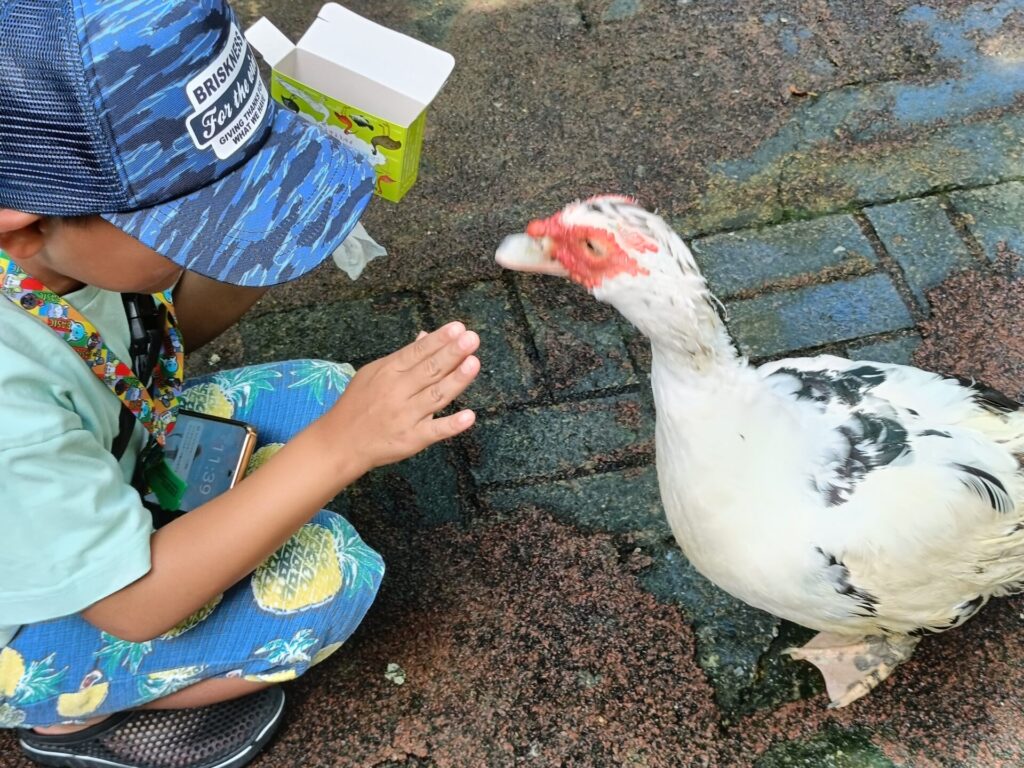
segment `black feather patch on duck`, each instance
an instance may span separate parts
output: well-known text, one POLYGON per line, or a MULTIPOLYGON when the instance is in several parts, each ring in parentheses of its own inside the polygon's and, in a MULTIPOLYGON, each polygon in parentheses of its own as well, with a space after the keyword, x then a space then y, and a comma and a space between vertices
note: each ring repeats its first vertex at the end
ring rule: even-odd
POLYGON ((1021 403, 980 382, 960 376, 947 376, 946 378, 954 379, 964 387, 972 391, 972 400, 980 406, 993 413, 1002 414, 1010 413, 1021 409, 1021 403))
POLYGON ((800 370, 792 368, 780 368, 772 373, 773 376, 786 375, 796 378, 801 386, 793 393, 796 398, 810 400, 826 405, 835 402, 839 402, 849 406, 859 405, 870 390, 885 382, 885 372, 873 366, 865 365, 847 371, 824 370, 800 370))
POLYGON ((836 430, 842 437, 834 454, 828 457, 828 475, 815 478, 814 484, 829 506, 837 506, 849 501, 859 483, 871 472, 910 455, 907 430, 896 420, 862 412, 856 412, 836 430))
POLYGON ((954 613, 947 628, 959 626, 975 615, 986 603, 986 598, 980 595, 975 598, 964 602, 960 604, 954 609, 954 613))
POLYGON ((993 475, 983 470, 963 464, 953 465, 965 475, 960 479, 963 484, 974 492, 1000 514, 1008 514, 1016 507, 1003 483, 993 475))
POLYGON ((875 616, 877 612, 878 598, 867 591, 852 584, 850 571, 845 564, 834 555, 816 546, 817 551, 825 560, 825 569, 826 577, 837 593, 850 599, 853 603, 852 614, 862 616, 875 616))
POLYGON ((987 601, 987 597, 982 594, 972 599, 967 600, 955 606, 952 615, 947 622, 937 625, 919 627, 909 633, 912 637, 920 637, 927 634, 938 633, 960 626, 980 611, 987 601))

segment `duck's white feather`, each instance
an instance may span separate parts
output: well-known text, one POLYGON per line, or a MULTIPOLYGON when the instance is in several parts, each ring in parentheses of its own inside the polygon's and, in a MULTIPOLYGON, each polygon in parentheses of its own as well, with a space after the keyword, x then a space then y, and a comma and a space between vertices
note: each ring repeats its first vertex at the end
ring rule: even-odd
POLYGON ((728 368, 728 375, 679 376, 655 357, 654 384, 658 410, 658 458, 663 497, 676 537, 696 566, 722 587, 741 598, 775 614, 823 631, 854 633, 939 631, 962 623, 991 596, 1018 589, 1024 580, 1024 486, 1016 454, 1024 454, 1024 417, 1005 399, 986 404, 984 392, 915 368, 824 357, 776 361, 758 369, 728 368))

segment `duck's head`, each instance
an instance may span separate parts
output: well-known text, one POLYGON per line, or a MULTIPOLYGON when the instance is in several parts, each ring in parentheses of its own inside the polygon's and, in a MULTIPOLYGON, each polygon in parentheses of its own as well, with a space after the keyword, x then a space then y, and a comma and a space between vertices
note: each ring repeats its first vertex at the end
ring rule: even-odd
POLYGON ((548 218, 531 221, 523 234, 509 236, 500 246, 496 254, 497 262, 506 268, 565 276, 578 283, 602 300, 618 290, 648 290, 650 283, 657 282, 663 271, 678 275, 681 268, 684 272, 697 274, 697 268, 684 244, 662 218, 644 209, 633 198, 616 195, 603 195, 572 203, 548 218))
POLYGON ((606 195, 572 203, 550 217, 529 222, 525 233, 507 236, 496 252, 496 262, 508 269, 562 276, 580 284, 599 300, 611 304, 653 341, 682 345, 693 352, 705 346, 704 337, 724 333, 716 309, 716 303, 687 246, 661 217, 644 209, 630 197, 606 195))

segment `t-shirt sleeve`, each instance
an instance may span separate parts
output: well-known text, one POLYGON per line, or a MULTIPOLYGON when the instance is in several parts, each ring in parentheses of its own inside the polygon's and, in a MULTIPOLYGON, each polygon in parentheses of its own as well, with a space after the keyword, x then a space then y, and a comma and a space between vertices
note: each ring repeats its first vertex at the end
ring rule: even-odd
POLYGON ((0 513, 0 625, 28 624, 76 613, 144 576, 150 568, 151 516, 112 455, 83 424, 68 396, 46 381, 6 381, 0 392, 0 513))

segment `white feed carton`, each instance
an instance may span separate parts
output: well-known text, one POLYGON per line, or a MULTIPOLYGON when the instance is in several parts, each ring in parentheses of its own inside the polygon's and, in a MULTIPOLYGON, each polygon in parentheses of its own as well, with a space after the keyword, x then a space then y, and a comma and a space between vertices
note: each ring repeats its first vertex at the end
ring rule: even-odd
POLYGON ((265 17, 246 30, 246 38, 272 68, 271 91, 274 98, 286 107, 319 124, 369 159, 377 173, 376 194, 397 202, 415 182, 418 172, 427 107, 444 85, 454 66, 454 58, 448 53, 370 21, 334 3, 326 3, 299 42, 295 45, 265 17))

